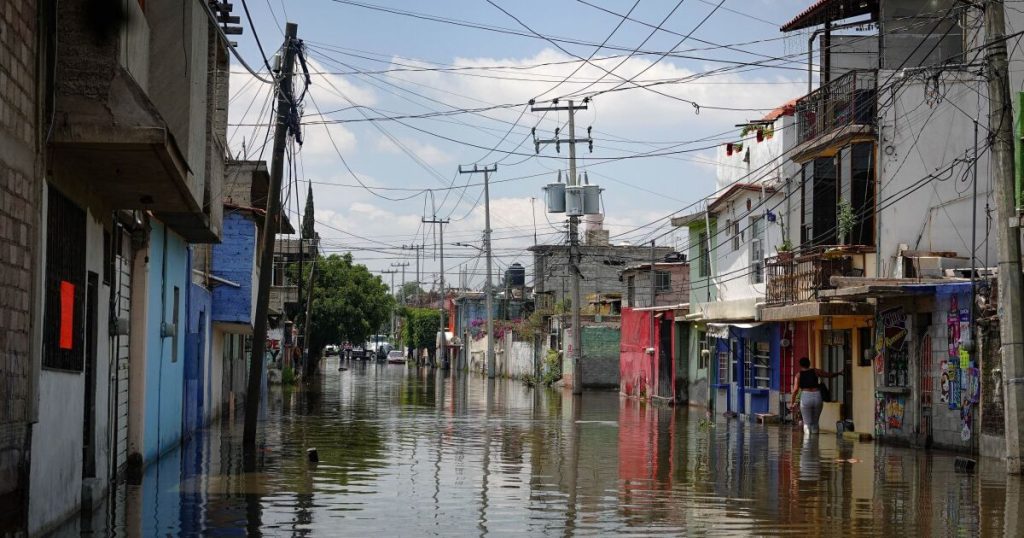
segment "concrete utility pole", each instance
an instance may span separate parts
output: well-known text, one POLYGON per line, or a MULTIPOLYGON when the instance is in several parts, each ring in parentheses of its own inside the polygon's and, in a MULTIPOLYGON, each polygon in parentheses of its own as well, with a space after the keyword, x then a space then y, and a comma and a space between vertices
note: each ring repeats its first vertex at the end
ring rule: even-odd
POLYGON ((420 253, 424 247, 421 245, 414 245, 402 245, 402 250, 414 250, 416 259, 415 265, 416 283, 416 304, 419 305, 420 297, 419 293, 421 281, 420 270, 420 253))
POLYGON ((262 252, 253 334, 253 344, 247 391, 243 439, 243 449, 251 453, 255 450, 258 418, 265 358, 270 287, 271 281, 276 233, 281 207, 280 195, 282 180, 286 140, 289 133, 289 119, 292 109, 292 79, 295 59, 298 48, 296 23, 287 23, 285 33, 283 67, 278 79, 279 89, 276 110, 276 122, 265 221, 261 240, 262 252))
POLYGON ((491 232, 489 202, 489 174, 497 171, 497 164, 479 168, 475 163, 471 169, 460 165, 458 170, 460 174, 467 174, 484 173, 484 187, 483 191, 485 204, 485 224, 483 241, 486 260, 485 298, 487 341, 487 378, 494 378, 496 374, 496 361, 494 343, 493 296, 491 232))
MULTIPOLYGON (((306 306, 303 331, 303 341, 302 356, 304 361, 303 366, 303 377, 306 378, 312 371, 312 364, 309 358, 309 343, 311 328, 311 312, 313 300, 313 289, 314 291, 318 255, 313 259, 308 286, 306 301, 306 306)), ((316 240, 316 253, 318 254, 318 240, 316 240)))
MULTIPOLYGON (((578 226, 579 222, 579 216, 570 216, 569 227, 569 269, 572 273, 571 287, 572 293, 572 346, 571 355, 573 366, 573 372, 572 385, 574 394, 582 394, 582 387, 581 330, 580 311, 581 311, 578 226)), ((557 100, 553 101, 551 106, 540 107, 531 105, 531 111, 537 112, 550 111, 568 111, 568 117, 569 139, 556 138, 552 139, 534 140, 538 151, 541 144, 555 144, 558 152, 561 143, 566 142, 569 146, 569 155, 570 171, 567 184, 571 186, 579 185, 576 169, 576 143, 594 144, 591 138, 580 139, 576 137, 574 120, 576 110, 586 110, 590 98, 584 98, 583 104, 579 105, 574 104, 573 100, 568 100, 566 105, 559 105, 557 100)))
POLYGON ((656 327, 654 311, 656 291, 656 273, 655 269, 656 259, 656 245, 655 240, 651 240, 651 252, 649 277, 650 279, 650 303, 648 306, 652 307, 650 314, 650 347, 652 351, 652 362, 654 355, 653 351, 655 348, 655 331, 656 327))
POLYGON ((996 203, 996 222, 998 253, 998 299, 1005 409, 1004 413, 1007 471, 1014 474, 1021 473, 1024 454, 1024 347, 1024 326, 1021 307, 1022 280, 1019 220, 1016 209, 1012 102, 1010 98, 1007 51, 1005 40, 1005 9, 1003 0, 992 0, 985 5, 986 55, 989 102, 989 126, 991 130, 992 169, 996 203))
POLYGON ((405 305, 406 301, 404 287, 406 282, 405 279, 405 268, 410 265, 406 262, 401 263, 391 263, 392 267, 401 267, 401 304, 405 305))
POLYGON ((431 219, 422 219, 422 223, 435 224, 439 225, 439 235, 440 269, 439 273, 440 285, 440 346, 438 352, 438 361, 443 369, 448 368, 446 357, 446 333, 445 335, 446 322, 444 313, 445 309, 444 257, 444 253, 443 246, 444 245, 443 234, 444 225, 450 222, 450 219, 437 219, 436 215, 431 219))
MULTIPOLYGON (((390 291, 393 295, 396 293, 394 285, 394 278, 396 273, 397 275, 398 271, 393 269, 391 270, 382 270, 380 271, 382 275, 390 275, 390 291)), ((393 307, 390 322, 390 329, 393 339, 395 335, 395 311, 393 307)))

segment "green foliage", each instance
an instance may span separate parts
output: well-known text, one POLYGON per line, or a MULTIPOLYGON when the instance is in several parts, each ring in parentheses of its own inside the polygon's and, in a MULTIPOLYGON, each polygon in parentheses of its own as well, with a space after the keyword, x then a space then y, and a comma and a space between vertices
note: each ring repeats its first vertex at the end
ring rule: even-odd
POLYGON ((559 352, 553 349, 549 349, 541 366, 542 373, 539 379, 533 375, 527 375, 522 379, 527 385, 532 386, 540 385, 545 386, 549 386, 561 379, 561 360, 559 352))
POLYGON ((837 227, 840 244, 845 244, 847 238, 854 227, 856 222, 856 217, 850 202, 843 200, 837 204, 837 227))
POLYGON ((406 345, 418 349, 424 348, 433 351, 436 346, 436 340, 440 325, 441 318, 438 310, 423 308, 404 308, 401 313, 405 320, 402 338, 406 345))
POLYGON ((290 367, 284 367, 282 371, 282 385, 292 385, 296 383, 296 378, 294 369, 290 367))
MULTIPOLYGON (((312 284, 313 301, 311 313, 310 349, 321 349, 327 344, 348 341, 356 343, 363 342, 371 335, 376 333, 389 319, 394 305, 394 299, 380 277, 370 273, 364 265, 353 263, 351 253, 317 258, 315 280, 312 284)), ((305 263, 306 282, 313 264, 305 263)), ((290 269, 297 275, 297 264, 290 269)))
POLYGON ((304 239, 313 239, 315 234, 314 225, 314 204, 312 188, 310 183, 302 221, 301 238, 304 239))

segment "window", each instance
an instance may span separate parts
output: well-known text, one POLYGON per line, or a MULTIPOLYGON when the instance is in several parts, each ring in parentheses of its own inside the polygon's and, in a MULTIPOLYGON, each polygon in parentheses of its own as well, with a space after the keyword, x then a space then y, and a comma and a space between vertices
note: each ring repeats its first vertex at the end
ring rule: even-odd
POLYGON ((743 233, 740 229, 740 221, 736 221, 731 223, 731 227, 732 243, 733 251, 739 251, 743 240, 743 233))
POLYGON ((770 380, 770 346, 768 342, 748 342, 747 354, 748 358, 747 386, 753 388, 769 388, 770 380))
POLYGON ((627 302, 628 306, 633 307, 637 306, 635 300, 635 276, 632 275, 627 278, 627 302))
POLYGON ((697 335, 698 349, 698 369, 704 369, 708 368, 710 361, 710 345, 707 338, 706 332, 702 331, 698 331, 697 335))
POLYGON ((874 147, 873 143, 852 144, 850 180, 851 185, 850 200, 853 211, 857 218, 849 239, 850 244, 863 245, 870 245, 874 243, 874 206, 875 200, 874 147))
POLYGON ((729 383, 729 352, 723 350, 717 352, 717 384, 725 384, 729 383))
POLYGON ((671 273, 667 271, 655 271, 655 289, 656 293, 667 293, 671 291, 671 273))
POLYGON ((699 233, 698 240, 699 263, 698 268, 698 277, 706 277, 710 276, 710 255, 708 247, 708 233, 705 231, 699 233))
POLYGON ((85 211, 50 185, 48 190, 45 297, 44 311, 42 367, 82 372, 84 363, 84 313, 86 269, 85 265, 86 225, 85 211))
POLYGON ((751 217, 750 227, 752 240, 751 241, 750 255, 751 259, 750 266, 750 274, 751 282, 756 284, 764 282, 763 268, 764 254, 765 229, 763 217, 751 217))

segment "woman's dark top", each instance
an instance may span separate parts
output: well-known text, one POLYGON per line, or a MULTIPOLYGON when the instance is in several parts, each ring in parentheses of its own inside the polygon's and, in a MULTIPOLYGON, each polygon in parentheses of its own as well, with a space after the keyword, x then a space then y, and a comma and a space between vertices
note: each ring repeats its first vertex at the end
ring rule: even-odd
POLYGON ((811 389, 818 390, 819 380, 816 371, 813 369, 808 369, 799 371, 798 387, 801 389, 811 389))

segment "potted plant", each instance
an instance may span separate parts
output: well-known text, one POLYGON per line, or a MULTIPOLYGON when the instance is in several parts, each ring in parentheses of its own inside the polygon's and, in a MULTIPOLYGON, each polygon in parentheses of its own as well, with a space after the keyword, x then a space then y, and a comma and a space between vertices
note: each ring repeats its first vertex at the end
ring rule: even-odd
POLYGON ((789 262, 793 261, 794 255, 793 246, 790 240, 786 237, 780 245, 776 246, 777 255, 778 261, 789 262))
POLYGON ((837 206, 837 227, 839 242, 840 245, 845 245, 847 239, 854 227, 856 219, 852 206, 847 200, 841 200, 837 206))

